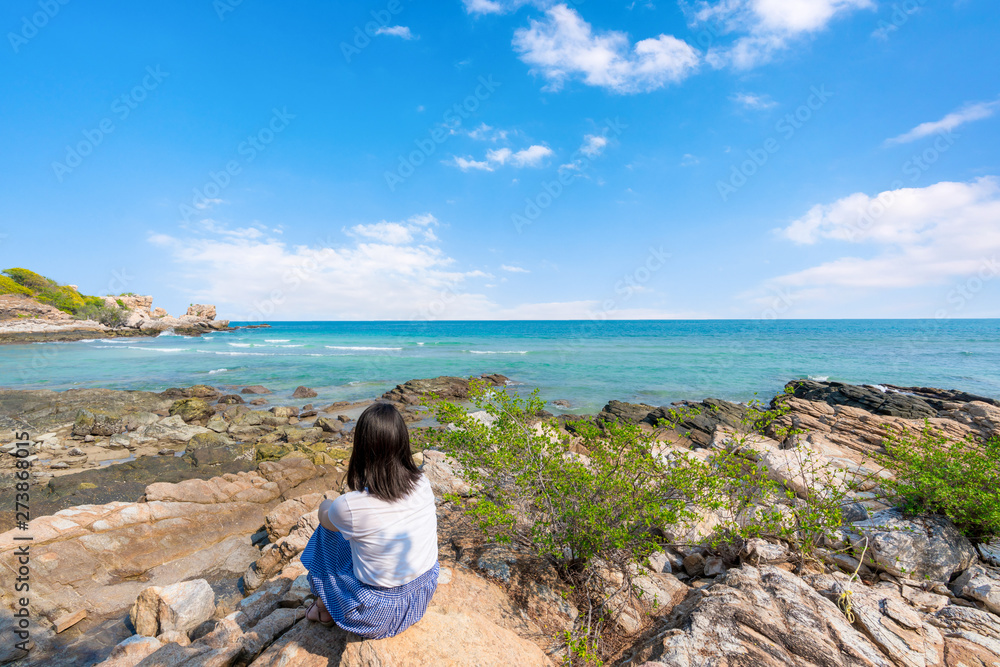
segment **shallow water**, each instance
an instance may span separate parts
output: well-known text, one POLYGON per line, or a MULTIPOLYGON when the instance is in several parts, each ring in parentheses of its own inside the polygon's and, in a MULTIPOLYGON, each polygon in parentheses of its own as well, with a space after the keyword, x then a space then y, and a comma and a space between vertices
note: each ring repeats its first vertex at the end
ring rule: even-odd
POLYGON ((271 328, 212 333, 199 338, 166 335, 145 339, 137 338, 0 346, 0 386, 15 388, 52 388, 97 387, 156 390, 199 383, 217 386, 262 384, 275 391, 269 401, 299 404, 370 398, 410 378, 502 372, 525 389, 539 388, 544 399, 569 399, 575 411, 592 412, 612 398, 658 404, 710 396, 732 400, 774 395, 790 379, 810 377, 856 383, 881 383, 955 388, 1000 399, 1000 320, 781 320, 777 321, 489 322, 277 322, 271 328), (297 385, 313 386, 321 394, 315 399, 289 399, 297 385))

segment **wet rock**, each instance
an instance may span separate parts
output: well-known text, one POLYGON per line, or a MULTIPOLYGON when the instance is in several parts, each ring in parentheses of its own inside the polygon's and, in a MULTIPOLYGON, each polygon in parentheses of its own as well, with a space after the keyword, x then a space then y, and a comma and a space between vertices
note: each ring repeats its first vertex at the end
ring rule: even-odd
POLYGON ((263 386, 259 385, 250 386, 244 387, 241 391, 242 394, 254 394, 259 395, 272 393, 270 390, 263 386))
MULTIPOLYGON (((410 405, 419 405, 427 398, 433 397, 446 400, 462 400, 468 398, 469 384, 469 379, 465 378, 449 376, 442 376, 434 378, 410 380, 383 394, 382 399, 410 405)), ((484 381, 494 386, 505 386, 509 380, 505 377, 497 374, 480 376, 480 380, 484 381)))
POLYGON ((171 388, 164 391, 161 395, 166 398, 174 399, 195 398, 210 399, 219 395, 218 391, 212 387, 203 384, 199 384, 186 388, 171 388))
POLYGON ((933 407, 923 398, 894 391, 882 391, 874 387, 852 385, 836 382, 822 382, 810 380, 803 380, 790 383, 796 397, 804 400, 825 402, 830 405, 852 407, 876 414, 911 419, 922 419, 938 416, 938 410, 933 407))
POLYGON ((318 394, 315 390, 308 387, 302 386, 298 386, 294 391, 292 395, 293 398, 312 398, 318 396, 318 394))
POLYGON ((331 419, 324 417, 320 417, 314 422, 315 426, 320 427, 324 432, 335 433, 341 431, 343 427, 343 423, 338 419, 331 419))
POLYGON ((240 405, 245 403, 244 399, 240 395, 236 394, 227 394, 222 396, 218 399, 217 403, 223 405, 240 405))
POLYGON ((254 399, 249 402, 250 405, 259 406, 266 405, 268 400, 264 399, 254 399))
POLYGON ((299 408, 291 406, 276 406, 271 408, 270 412, 280 418, 289 419, 287 418, 299 416, 299 408))

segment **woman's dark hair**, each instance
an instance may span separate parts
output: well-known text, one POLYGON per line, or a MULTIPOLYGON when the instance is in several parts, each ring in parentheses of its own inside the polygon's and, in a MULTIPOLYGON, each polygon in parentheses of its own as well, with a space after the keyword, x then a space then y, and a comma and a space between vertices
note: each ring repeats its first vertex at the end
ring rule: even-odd
POLYGON ((421 473, 413 461, 408 430, 402 416, 394 406, 385 402, 378 402, 368 407, 361 415, 354 430, 354 442, 347 473, 347 482, 350 489, 355 491, 367 489, 370 495, 389 502, 403 498, 412 491, 421 473))

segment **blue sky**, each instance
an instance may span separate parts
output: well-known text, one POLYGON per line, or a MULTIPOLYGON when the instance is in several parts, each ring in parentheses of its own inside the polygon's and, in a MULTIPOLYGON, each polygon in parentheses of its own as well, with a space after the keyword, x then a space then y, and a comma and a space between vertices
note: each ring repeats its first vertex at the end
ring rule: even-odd
POLYGON ((754 0, 570 3, 485 0, 266 3, 259 0, 194 0, 95 7, 77 0, 10 1, 0 10, 0 141, 0 253, 4 266, 26 266, 91 293, 146 292, 175 315, 192 302, 214 302, 231 319, 995 317, 1000 298, 1000 85, 996 46, 1000 31, 1000 5, 990 1, 754 0))

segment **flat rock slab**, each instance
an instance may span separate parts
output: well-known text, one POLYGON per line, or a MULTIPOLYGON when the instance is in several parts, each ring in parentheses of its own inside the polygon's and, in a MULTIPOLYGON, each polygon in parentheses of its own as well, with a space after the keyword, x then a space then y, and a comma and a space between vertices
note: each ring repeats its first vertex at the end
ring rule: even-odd
POLYGON ((367 640, 337 628, 328 628, 303 620, 298 623, 252 663, 252 667, 275 667, 289 665, 300 667, 382 667, 409 665, 433 665, 439 667, 455 667, 473 665, 484 667, 506 667, 514 665, 521 667, 549 667, 553 663, 536 645, 470 611, 464 611, 449 607, 430 606, 422 620, 396 637, 382 640, 367 640))

